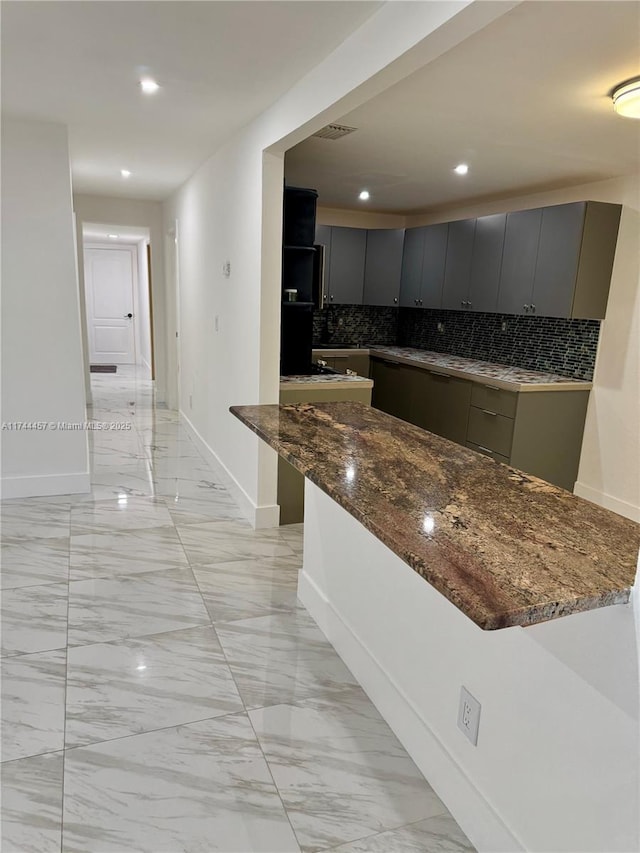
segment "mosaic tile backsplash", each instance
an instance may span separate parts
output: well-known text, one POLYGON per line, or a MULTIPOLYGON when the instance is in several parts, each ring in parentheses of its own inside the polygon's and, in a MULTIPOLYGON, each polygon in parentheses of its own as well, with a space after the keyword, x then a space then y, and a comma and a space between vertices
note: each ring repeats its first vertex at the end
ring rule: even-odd
POLYGON ((592 380, 600 329, 600 320, 570 320, 558 318, 508 315, 499 314, 403 308, 399 312, 397 344, 403 346, 408 346, 479 359, 534 370, 553 372, 574 378, 592 380), (439 322, 443 327, 443 331, 438 330, 439 322))
POLYGON ((345 305, 330 305, 321 311, 314 312, 313 325, 313 346, 344 344, 362 344, 376 343, 387 345, 397 344, 398 316, 398 308, 373 306, 345 305))
POLYGON ((439 310, 348 305, 332 305, 314 314, 314 346, 346 344, 372 344, 408 346, 535 370, 552 372, 578 379, 592 380, 600 329, 600 320, 578 320, 439 310), (439 322, 444 330, 438 331, 439 322))

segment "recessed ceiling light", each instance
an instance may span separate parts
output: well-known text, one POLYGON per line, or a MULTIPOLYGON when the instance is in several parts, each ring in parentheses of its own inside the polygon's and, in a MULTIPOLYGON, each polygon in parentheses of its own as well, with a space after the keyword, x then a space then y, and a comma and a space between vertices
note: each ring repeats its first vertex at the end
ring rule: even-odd
POLYGON ((126 169, 121 169, 121 176, 124 178, 129 178, 131 174, 131 171, 126 169))
POLYGON ((160 87, 156 81, 151 78, 144 78, 140 80, 140 86, 142 90, 145 94, 152 94, 156 92, 160 87))
POLYGON ((369 199, 370 195, 369 191, 365 190, 362 190, 359 194, 359 199, 365 201, 369 199))
POLYGON ((467 164, 460 164, 454 168, 454 172, 459 175, 466 175, 468 172, 469 168, 467 164))
POLYGON ((621 116, 640 119, 640 76, 623 84, 617 86, 612 93, 612 97, 614 109, 621 116))
POLYGON ((118 236, 120 235, 114 234, 108 234, 109 239, 118 239, 118 236))

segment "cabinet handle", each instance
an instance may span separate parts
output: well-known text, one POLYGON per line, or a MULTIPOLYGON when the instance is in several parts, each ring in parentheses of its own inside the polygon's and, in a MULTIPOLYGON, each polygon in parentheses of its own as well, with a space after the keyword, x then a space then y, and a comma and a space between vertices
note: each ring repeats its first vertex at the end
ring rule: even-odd
POLYGON ((486 385, 485 387, 490 390, 496 391, 500 391, 501 390, 499 387, 491 385, 486 385))
POLYGON ((334 295, 331 295, 330 298, 331 301, 335 300, 334 299, 334 295))
POLYGON ((467 304, 469 309, 473 308, 472 307, 472 303, 469 301, 467 304))
POLYGON ((420 306, 424 305, 423 304, 423 300, 421 298, 419 301, 420 306))
POLYGON ((461 301, 461 307, 464 308, 465 306, 465 302, 463 301, 461 301))
POLYGON ((530 308, 530 305, 526 304, 523 307, 525 312, 528 312, 530 308))
POLYGON ((398 298, 396 297, 394 297, 394 304, 397 304, 398 302, 398 298))
POLYGON ((419 302, 418 298, 414 299, 414 303, 417 307, 419 303, 419 302))
POLYGON ((497 417, 497 414, 498 413, 487 410, 482 410, 483 413, 490 416, 497 417))
POLYGON ((427 371, 432 375, 444 378, 449 379, 451 378, 449 374, 441 372, 431 370, 427 371))
POLYGON ((491 455, 494 453, 490 449, 483 446, 478 445, 479 450, 483 451, 484 452, 489 455, 491 455))
POLYGON ((530 305, 531 311, 535 313, 536 309, 535 303, 530 305))

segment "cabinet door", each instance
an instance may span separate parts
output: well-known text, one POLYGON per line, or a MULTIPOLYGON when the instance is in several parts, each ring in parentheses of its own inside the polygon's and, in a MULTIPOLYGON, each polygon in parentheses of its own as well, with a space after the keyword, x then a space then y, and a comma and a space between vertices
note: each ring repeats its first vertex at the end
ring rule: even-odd
POLYGON ((425 308, 440 308, 442 304, 442 294, 443 288, 449 223, 442 223, 434 225, 425 226, 420 305, 425 308))
POLYGON ((532 302, 532 312, 538 315, 556 317, 571 317, 584 226, 586 206, 585 201, 543 208, 538 252, 533 285, 532 302))
POLYGON ((476 219, 449 222, 442 302, 442 309, 462 310, 470 308, 469 295, 472 257, 476 219))
POLYGON ((410 420, 411 408, 411 381, 413 369, 394 363, 376 359, 372 359, 371 366, 371 377, 373 381, 372 406, 404 420, 410 420))
POLYGON ((412 228, 405 230, 401 270, 400 305, 404 307, 415 307, 419 305, 421 286, 425 228, 412 228))
POLYGON ((316 225, 315 238, 315 243, 324 246, 323 276, 323 280, 321 284, 322 290, 322 297, 325 304, 328 300, 331 251, 331 237, 332 227, 325 225, 316 225))
POLYGON ((366 242, 366 229, 333 227, 331 234, 331 249, 328 304, 362 304, 366 242))
POLYGON ((500 283, 498 298, 498 312, 516 314, 530 313, 526 308, 532 301, 532 292, 542 215, 542 208, 509 213, 507 217, 500 283))
POLYGON ((365 265, 363 304, 390 306, 398 305, 402 262, 404 235, 404 229, 369 229, 367 235, 365 265))
POLYGON ((420 394, 414 397, 412 416, 413 422, 427 430, 457 443, 464 444, 467 439, 467 425, 469 414, 472 386, 471 382, 428 370, 422 370, 423 375, 420 394))
POLYGON ((477 217, 472 257, 469 299, 472 311, 496 312, 506 224, 506 213, 477 217))

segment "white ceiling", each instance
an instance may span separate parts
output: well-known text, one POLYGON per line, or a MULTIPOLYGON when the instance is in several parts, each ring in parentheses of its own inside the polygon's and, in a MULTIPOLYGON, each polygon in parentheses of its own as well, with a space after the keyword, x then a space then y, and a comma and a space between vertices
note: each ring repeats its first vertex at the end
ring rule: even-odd
POLYGON ((464 202, 579 184, 640 171, 640 122, 615 115, 608 94, 614 84, 640 73, 640 4, 636 2, 556 2, 524 2, 440 58, 337 121, 359 129, 336 142, 310 138, 286 153, 286 177, 289 184, 316 187, 323 206, 405 213, 451 207, 464 202), (451 171, 461 161, 469 164, 469 175, 460 178, 451 171), (372 197, 366 205, 356 199, 360 189, 368 188, 372 197))
POLYGON ((271 104, 340 43, 382 4, 376 2, 129 2, 29 2, 6 0, 2 3, 2 106, 4 114, 68 124, 74 191, 154 199, 166 198, 221 142, 271 104), (163 89, 150 98, 141 94, 137 81, 144 71, 157 79, 163 89), (123 181, 119 169, 130 169, 133 176, 123 181))

